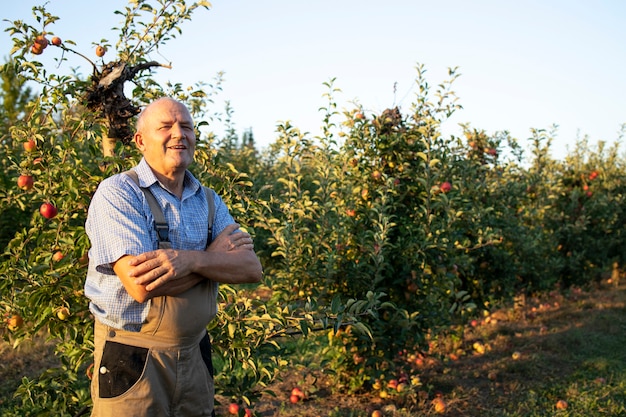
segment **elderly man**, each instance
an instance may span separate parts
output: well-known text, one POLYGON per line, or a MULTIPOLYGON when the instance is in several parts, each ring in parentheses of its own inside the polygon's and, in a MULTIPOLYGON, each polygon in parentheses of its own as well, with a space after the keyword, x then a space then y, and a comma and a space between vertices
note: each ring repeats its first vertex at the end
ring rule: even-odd
POLYGON ((95 318, 94 355, 94 375, 92 381, 93 417, 134 416, 159 417, 212 416, 214 396, 210 341, 205 327, 217 314, 217 283, 253 283, 262 280, 262 269, 249 234, 239 230, 223 201, 214 191, 204 188, 187 169, 193 161, 196 140, 193 120, 187 108, 181 102, 163 97, 148 105, 139 116, 134 140, 143 157, 132 173, 117 174, 102 181, 93 197, 86 222, 86 231, 91 242, 90 261, 84 292, 90 300, 90 309, 95 318), (166 222, 167 234, 155 227, 160 212, 166 222), (210 223, 216 239, 210 240, 210 223))

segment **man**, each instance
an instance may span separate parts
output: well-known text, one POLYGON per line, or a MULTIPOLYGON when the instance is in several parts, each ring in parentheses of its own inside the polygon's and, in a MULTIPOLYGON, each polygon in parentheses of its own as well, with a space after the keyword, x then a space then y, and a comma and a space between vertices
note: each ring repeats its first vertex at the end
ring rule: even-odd
POLYGON ((252 283, 261 281, 262 269, 249 234, 239 230, 223 201, 211 190, 214 204, 213 241, 207 243, 209 203, 202 186, 187 169, 193 161, 196 140, 192 116, 183 104, 170 98, 162 98, 148 105, 139 116, 134 141, 144 157, 135 168, 138 184, 126 173, 111 176, 101 183, 91 202, 86 223, 86 231, 91 242, 90 262, 84 291, 96 320, 94 342, 94 373, 92 381, 93 417, 128 416, 161 417, 212 416, 214 391, 207 325, 217 314, 217 283, 252 283), (141 187, 146 187, 154 195, 169 227, 169 249, 159 249, 159 236, 154 226, 154 215, 141 187))

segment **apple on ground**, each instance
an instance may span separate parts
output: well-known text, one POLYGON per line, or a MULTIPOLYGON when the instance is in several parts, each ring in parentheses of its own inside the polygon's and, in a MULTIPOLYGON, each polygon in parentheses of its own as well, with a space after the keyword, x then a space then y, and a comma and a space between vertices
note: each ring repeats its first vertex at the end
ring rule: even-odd
POLYGON ((299 402, 301 398, 296 395, 290 395, 290 397, 289 399, 292 404, 295 404, 299 402))
POLYGON ((556 404, 556 408, 560 410, 564 410, 567 409, 568 405, 568 403, 564 400, 558 400, 556 404))
POLYGON ((371 413, 371 417, 383 417, 383 413, 379 410, 375 410, 371 413))
POLYGON ((306 396, 304 392, 301 388, 297 387, 294 387, 291 392, 291 395, 294 396, 294 395, 298 397, 299 399, 304 400, 306 396))
POLYGON ((228 410, 231 415, 238 415, 239 411, 239 406, 238 404, 233 402, 229 404, 228 410))
POLYGON ((439 397, 437 397, 432 402, 435 412, 439 414, 443 414, 446 410, 446 405, 443 399, 439 397))

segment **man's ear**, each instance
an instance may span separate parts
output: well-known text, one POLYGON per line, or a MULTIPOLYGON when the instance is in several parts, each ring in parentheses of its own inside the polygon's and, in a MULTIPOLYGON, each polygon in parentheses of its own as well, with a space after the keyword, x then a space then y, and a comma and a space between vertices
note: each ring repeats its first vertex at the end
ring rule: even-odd
POLYGON ((141 133, 140 132, 136 132, 133 137, 134 140, 138 149, 143 152, 144 148, 143 137, 141 133))

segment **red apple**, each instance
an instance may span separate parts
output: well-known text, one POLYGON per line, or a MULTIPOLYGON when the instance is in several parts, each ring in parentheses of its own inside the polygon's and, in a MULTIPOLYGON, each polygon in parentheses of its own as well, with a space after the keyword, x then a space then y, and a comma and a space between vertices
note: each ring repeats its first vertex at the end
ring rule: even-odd
POLYGON ((301 398, 296 395, 290 395, 290 402, 293 404, 299 403, 300 399, 301 398))
POLYGON ((305 399, 305 395, 301 388, 298 387, 294 387, 291 392, 291 396, 296 396, 300 399, 302 400, 305 399))
POLYGON ((6 320, 8 329, 12 331, 14 331, 20 328, 23 324, 23 320, 21 316, 17 314, 15 314, 6 320))
POLYGON ((233 415, 238 415, 239 411, 239 406, 238 404, 233 402, 232 404, 231 402, 228 408, 230 414, 233 415))
POLYGON ((63 259, 64 258, 64 254, 60 251, 57 251, 53 254, 52 259, 55 262, 57 262, 63 259))
POLYGON ((245 411, 245 417, 253 417, 253 413, 251 409, 245 408, 244 413, 245 411))
POLYGON ((28 152, 31 152, 36 149, 36 143, 33 139, 29 139, 29 140, 23 143, 24 150, 28 152))
POLYGON ((443 414, 446 410, 446 405, 443 399, 438 397, 432 401, 433 407, 436 413, 439 414, 443 414))
POLYGON ((63 43, 62 42, 61 38, 55 36, 51 39, 51 43, 55 46, 59 46, 63 43))
POLYGON ((566 401, 564 400, 558 400, 556 404, 556 408, 560 410, 562 410, 567 409, 568 405, 566 401))
POLYGON ((50 219, 54 218, 57 214, 57 209, 53 204, 48 202, 44 202, 40 207, 40 211, 41 215, 47 219, 50 219))
POLYGON ((30 190, 33 186, 34 181, 32 176, 30 175, 23 174, 18 177, 17 182, 18 187, 24 190, 30 190))
POLYGON ((43 48, 37 43, 36 43, 31 46, 31 53, 33 53, 35 55, 41 55, 43 52, 43 48))
POLYGON ((451 189, 452 187, 450 183, 446 181, 442 183, 441 182, 439 189, 440 187, 441 192, 446 193, 448 193, 451 189))
POLYGON ((95 50, 96 56, 101 57, 103 57, 106 52, 106 48, 100 45, 98 45, 95 50))
POLYGON ((35 44, 39 45, 39 46, 42 50, 46 48, 48 46, 48 42, 47 38, 43 35, 38 35, 35 40, 35 44))

